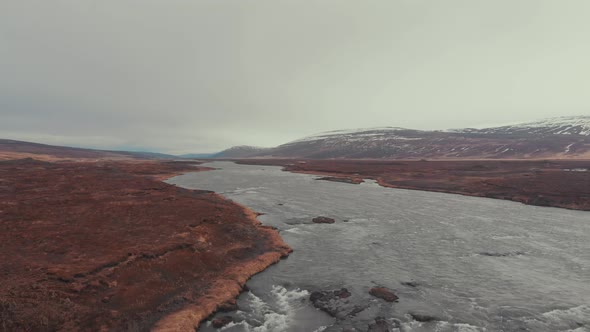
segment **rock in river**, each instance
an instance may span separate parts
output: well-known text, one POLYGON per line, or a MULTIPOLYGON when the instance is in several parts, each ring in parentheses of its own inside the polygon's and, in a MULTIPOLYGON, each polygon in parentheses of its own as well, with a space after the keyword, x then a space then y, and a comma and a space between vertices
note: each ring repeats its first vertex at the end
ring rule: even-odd
POLYGON ((369 293, 374 296, 382 299, 388 302, 393 302, 397 300, 398 300, 398 296, 395 295, 390 289, 383 287, 375 287, 370 289, 369 293))
POLYGON ((369 324, 367 332, 390 332, 389 326, 385 318, 381 317, 377 317, 376 319, 375 317, 375 323, 369 324))
POLYGON ((221 328, 233 321, 232 317, 230 316, 221 316, 223 317, 218 317, 214 319, 213 319, 211 323, 214 328, 221 328))
POLYGON ((428 314, 415 312, 410 312, 409 315, 415 320, 419 322, 429 322, 436 321, 440 320, 440 319, 434 316, 428 314))
POLYGON ((319 217, 313 218, 312 221, 314 223, 325 223, 330 224, 335 223, 335 220, 331 218, 320 216, 319 217))
POLYGON ((352 294, 345 288, 339 290, 321 291, 315 291, 311 293, 310 300, 315 307, 327 313, 331 316, 340 318, 344 317, 356 308, 347 300, 352 294))

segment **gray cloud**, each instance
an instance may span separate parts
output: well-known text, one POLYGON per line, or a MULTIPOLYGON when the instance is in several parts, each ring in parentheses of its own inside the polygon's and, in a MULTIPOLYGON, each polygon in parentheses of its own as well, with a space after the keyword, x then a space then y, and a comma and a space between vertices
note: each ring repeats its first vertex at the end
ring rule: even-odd
POLYGON ((556 1, 550 0, 462 0, 440 1, 410 0, 325 0, 319 1, 277 0, 133 0, 121 1, 57 0, 53 1, 9 0, 0 2, 0 136, 59 144, 111 148, 145 148, 174 153, 214 151, 238 144, 272 146, 316 132, 335 129, 389 125, 425 129, 439 129, 531 120, 550 116, 590 114, 587 89, 590 85, 590 45, 588 41, 590 3, 585 0, 556 1))

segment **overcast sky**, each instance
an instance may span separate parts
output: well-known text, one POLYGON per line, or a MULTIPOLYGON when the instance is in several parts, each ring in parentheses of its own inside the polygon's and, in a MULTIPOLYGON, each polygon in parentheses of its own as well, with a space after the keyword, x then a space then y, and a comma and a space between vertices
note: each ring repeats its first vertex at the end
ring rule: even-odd
POLYGON ((56 144, 119 149, 145 149, 172 153, 211 152, 237 145, 273 146, 321 131, 358 127, 397 126, 419 129, 440 129, 501 124, 564 115, 590 115, 590 0, 444 0, 97 0, 0 0, 0 137, 56 144))

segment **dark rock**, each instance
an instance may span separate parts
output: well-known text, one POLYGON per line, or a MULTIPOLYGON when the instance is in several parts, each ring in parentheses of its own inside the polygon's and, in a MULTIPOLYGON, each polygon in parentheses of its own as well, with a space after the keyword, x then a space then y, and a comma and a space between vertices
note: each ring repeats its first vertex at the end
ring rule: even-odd
POLYGON ((399 299, 390 289, 383 287, 373 287, 369 292, 369 294, 382 299, 388 302, 393 302, 399 299))
POLYGON ((221 328, 233 321, 232 317, 230 316, 221 316, 223 317, 218 317, 214 319, 213 319, 211 323, 214 328, 221 328))
POLYGON ((235 311, 239 309, 237 304, 236 300, 231 300, 218 306, 218 311, 225 312, 235 311))
POLYGON ((349 312, 347 316, 352 317, 356 316, 359 313, 367 309, 369 307, 367 306, 355 306, 351 312, 349 312))
POLYGON ((342 298, 347 298, 351 296, 351 293, 345 288, 340 289, 342 290, 334 290, 333 293, 334 295, 339 297, 342 298))
POLYGON ((408 287, 417 288, 419 285, 420 284, 414 281, 410 281, 408 282, 401 282, 401 284, 408 287))
POLYGON ((354 310, 347 299, 352 294, 345 288, 339 290, 327 291, 316 291, 312 292, 310 296, 310 300, 315 307, 325 312, 333 317, 344 317, 348 313, 354 310))
POLYGON ((517 256, 524 255, 525 253, 521 251, 516 251, 514 252, 507 252, 503 253, 493 252, 481 252, 478 254, 482 256, 497 257, 502 257, 517 256))
POLYGON ((317 223, 323 223, 330 224, 335 223, 335 220, 331 218, 320 216, 315 218, 314 219, 313 217, 312 222, 317 223))
POLYGON ((411 312, 408 314, 415 320, 419 322, 429 322, 441 320, 439 318, 427 314, 411 312))
POLYGON ((390 332, 390 330, 387 321, 382 317, 379 317, 375 318, 375 323, 369 324, 367 332, 390 332))
POLYGON ((320 300, 326 296, 327 296, 326 292, 318 291, 313 291, 310 296, 310 301, 315 305, 316 302, 320 300))
POLYGON ((333 304, 335 298, 330 292, 326 292, 314 291, 310 296, 310 300, 315 307, 325 312, 331 316, 335 318, 338 313, 337 306, 334 302, 333 304))

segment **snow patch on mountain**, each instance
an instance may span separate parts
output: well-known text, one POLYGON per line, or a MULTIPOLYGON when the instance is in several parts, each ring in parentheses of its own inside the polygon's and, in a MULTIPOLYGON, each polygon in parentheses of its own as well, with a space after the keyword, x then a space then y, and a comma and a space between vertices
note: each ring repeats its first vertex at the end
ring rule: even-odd
POLYGON ((329 131, 306 137, 287 143, 284 145, 306 142, 325 140, 334 138, 354 141, 370 139, 372 140, 389 139, 396 139, 405 140, 420 139, 418 138, 410 138, 393 134, 400 131, 408 131, 409 129, 398 127, 375 127, 373 128, 366 128, 350 129, 329 131))
POLYGON ((242 145, 238 146, 234 146, 224 151, 234 151, 236 150, 245 151, 249 150, 254 151, 270 149, 271 148, 254 146, 246 145, 242 145))
POLYGON ((530 122, 504 126, 479 129, 470 128, 449 130, 449 132, 466 133, 497 134, 531 134, 562 135, 577 135, 590 136, 590 116, 562 116, 530 122))

